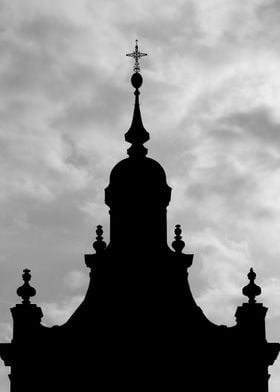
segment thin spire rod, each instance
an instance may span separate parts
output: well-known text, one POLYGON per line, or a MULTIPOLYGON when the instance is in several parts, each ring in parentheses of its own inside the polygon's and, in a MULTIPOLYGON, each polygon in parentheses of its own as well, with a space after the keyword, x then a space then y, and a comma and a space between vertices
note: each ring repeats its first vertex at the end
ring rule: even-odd
POLYGON ((136 43, 134 52, 127 54, 126 55, 126 56, 133 57, 135 59, 134 68, 134 72, 140 72, 140 68, 139 59, 144 56, 147 56, 147 53, 142 53, 138 51, 138 41, 136 38, 136 43))

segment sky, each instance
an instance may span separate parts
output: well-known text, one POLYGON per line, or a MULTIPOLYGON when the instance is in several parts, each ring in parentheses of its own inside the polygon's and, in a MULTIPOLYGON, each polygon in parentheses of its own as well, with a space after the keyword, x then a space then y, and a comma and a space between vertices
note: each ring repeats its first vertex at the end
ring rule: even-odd
MULTIPOLYGON (((82 300, 88 284, 88 272, 82 255, 92 252, 96 224, 103 224, 107 243, 109 239, 109 210, 104 204, 104 189, 108 184, 110 169, 125 156, 128 145, 123 138, 130 125, 134 100, 130 79, 133 69, 133 60, 124 55, 134 50, 135 39, 139 39, 139 49, 149 55, 141 60, 141 70, 144 80, 140 95, 143 121, 151 139, 146 145, 150 156, 160 162, 166 170, 169 185, 173 188, 168 214, 168 242, 172 242, 174 225, 181 223, 187 252, 195 254, 189 277, 193 294, 208 318, 217 324, 234 325, 236 308, 247 300, 242 294, 250 267, 254 268, 262 293, 258 300, 269 308, 267 316, 267 340, 280 343, 280 51, 280 0, 117 0, 0 0, 0 303, 0 342, 10 341, 12 332, 11 307, 20 302, 15 290, 21 285, 21 275, 24 268, 32 269, 32 284, 38 290, 34 302, 41 306, 44 314, 43 323, 48 326, 65 322, 82 300)), ((280 358, 271 369, 270 392, 278 392, 280 383, 280 358)), ((8 392, 8 371, 0 361, 0 392, 8 392)))

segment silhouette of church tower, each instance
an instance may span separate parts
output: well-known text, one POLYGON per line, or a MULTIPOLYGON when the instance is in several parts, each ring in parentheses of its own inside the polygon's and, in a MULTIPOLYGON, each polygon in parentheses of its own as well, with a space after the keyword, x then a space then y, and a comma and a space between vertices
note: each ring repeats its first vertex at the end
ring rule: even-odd
POLYGON ((248 274, 249 284, 243 288, 243 293, 249 300, 236 309, 236 326, 229 327, 214 324, 208 320, 194 300, 188 284, 188 268, 192 265, 193 255, 183 253, 184 245, 180 225, 176 225, 172 251, 167 244, 167 231, 166 210, 170 201, 171 189, 167 184, 165 172, 159 163, 148 157, 144 143, 148 141, 150 135, 143 126, 139 105, 139 89, 143 83, 138 59, 146 54, 139 52, 137 42, 135 52, 128 54, 136 60, 131 82, 135 90, 135 106, 131 125, 124 138, 131 144, 127 156, 112 169, 109 184, 105 191, 105 203, 110 207, 110 242, 107 246, 103 239, 102 226, 97 226, 96 239, 93 245, 95 253, 85 255, 85 262, 90 271, 90 283, 83 302, 65 324, 49 328, 41 324, 42 312, 40 307, 30 303, 30 299, 37 292, 30 286, 31 272, 26 268, 23 273, 24 284, 16 291, 23 301, 11 309, 14 325, 12 342, 0 344, 0 354, 6 366, 11 366, 10 378, 11 392, 109 391, 113 389, 124 391, 166 391, 268 392, 268 367, 273 364, 280 350, 280 344, 267 342, 265 332, 265 319, 267 308, 255 300, 262 290, 254 283, 256 276, 252 268, 248 274))

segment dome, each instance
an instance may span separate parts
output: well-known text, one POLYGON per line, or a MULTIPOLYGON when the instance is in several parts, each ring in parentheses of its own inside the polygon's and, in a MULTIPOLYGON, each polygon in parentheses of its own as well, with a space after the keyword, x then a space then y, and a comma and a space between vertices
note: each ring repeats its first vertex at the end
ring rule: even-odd
POLYGON ((143 157, 139 159, 126 158, 121 161, 112 169, 110 177, 110 183, 106 191, 106 204, 111 205, 112 201, 117 201, 127 203, 131 203, 138 201, 142 203, 149 202, 149 204, 154 202, 164 201, 167 206, 170 200, 171 189, 167 184, 165 171, 161 165, 156 161, 147 157, 143 157))
POLYGON ((122 160, 118 163, 114 167, 111 172, 110 179, 111 184, 117 182, 118 184, 129 181, 136 182, 143 182, 147 183, 151 181, 153 182, 166 184, 166 175, 164 170, 162 166, 156 161, 148 157, 144 157, 141 159, 133 159, 127 158, 122 160))

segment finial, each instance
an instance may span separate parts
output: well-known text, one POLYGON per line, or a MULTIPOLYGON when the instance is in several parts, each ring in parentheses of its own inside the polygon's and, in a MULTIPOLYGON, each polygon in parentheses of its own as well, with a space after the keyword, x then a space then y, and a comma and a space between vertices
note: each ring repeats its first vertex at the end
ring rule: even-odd
POLYGON ((253 269, 254 268, 250 268, 250 270, 247 276, 249 280, 249 284, 245 286, 242 290, 243 295, 247 296, 249 299, 249 301, 248 302, 252 304, 256 302, 255 297, 261 294, 261 288, 254 283, 254 282, 256 278, 256 274, 253 269))
POLYGON ((176 253, 182 253, 183 248, 185 247, 185 243, 182 239, 181 232, 182 234, 181 225, 177 224, 175 227, 174 234, 175 232, 175 239, 172 243, 172 246, 176 253))
POLYGON ((96 240, 93 244, 93 248, 95 249, 96 253, 99 253, 105 250, 107 245, 106 244, 103 240, 103 229, 101 225, 98 225, 96 231, 96 240))
POLYGON ((30 270, 28 269, 24 269, 23 272, 22 278, 24 282, 24 284, 20 287, 17 290, 17 295, 23 299, 22 304, 30 304, 30 297, 31 297, 35 296, 36 292, 35 288, 31 287, 29 283, 29 282, 31 278, 30 270))
POLYGON ((135 59, 134 68, 134 72, 136 73, 140 72, 140 68, 139 59, 144 56, 147 56, 147 53, 142 53, 138 51, 138 40, 136 39, 135 49, 134 52, 127 54, 126 55, 126 56, 133 57, 135 59))
POLYGON ((142 53, 138 51, 138 39, 136 41, 135 51, 126 55, 135 58, 134 74, 132 75, 131 80, 132 85, 135 89, 134 96, 135 94, 135 103, 133 117, 131 125, 129 129, 125 135, 125 140, 133 145, 127 150, 129 157, 144 156, 147 154, 147 149, 142 145, 149 140, 149 134, 144 127, 142 121, 139 102, 139 97, 140 93, 139 89, 142 85, 143 79, 140 73, 139 58, 148 54, 142 53))

